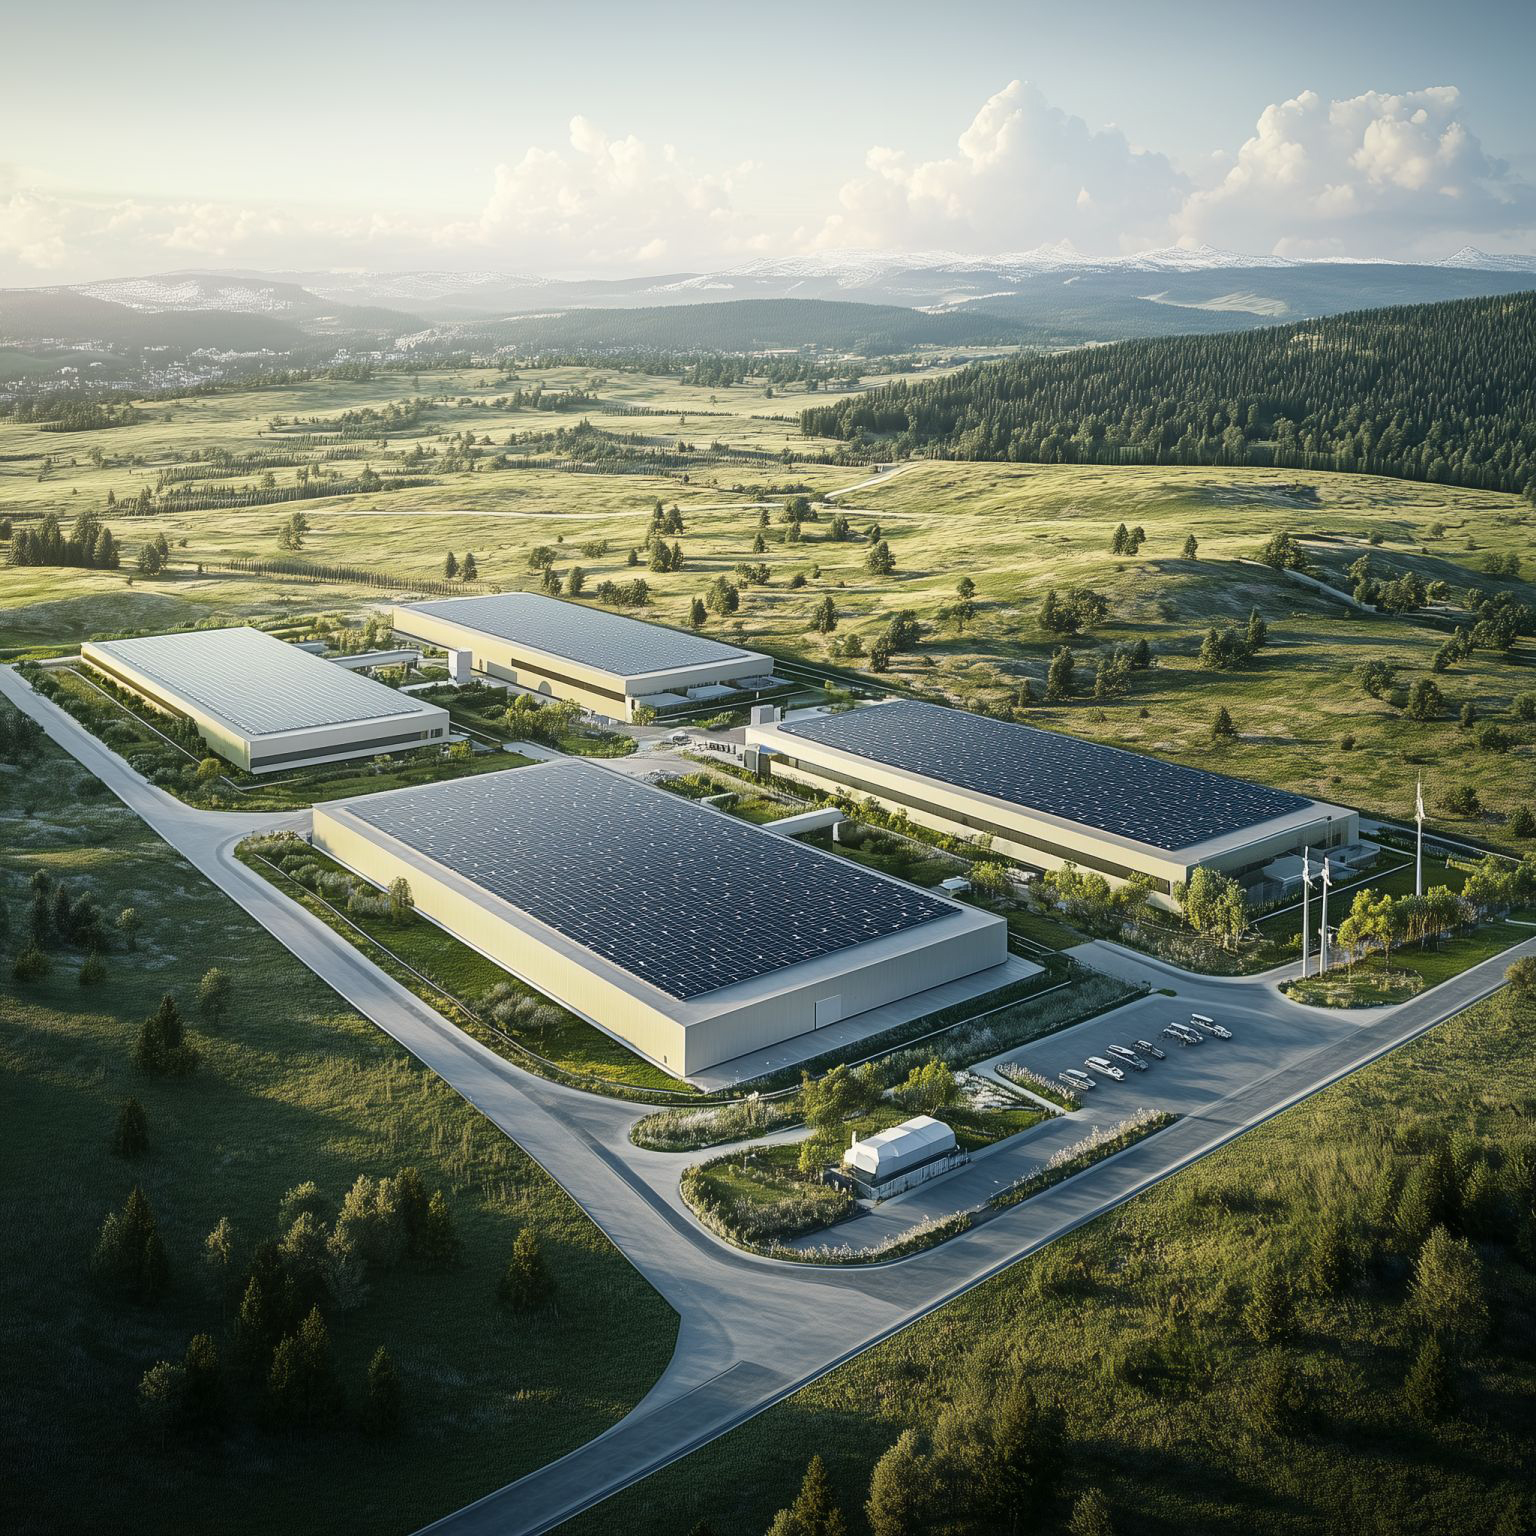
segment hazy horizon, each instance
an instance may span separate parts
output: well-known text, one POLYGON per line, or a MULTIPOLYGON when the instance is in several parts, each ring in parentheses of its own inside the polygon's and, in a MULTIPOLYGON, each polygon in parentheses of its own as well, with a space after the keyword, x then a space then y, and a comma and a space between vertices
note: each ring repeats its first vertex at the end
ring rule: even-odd
POLYGON ((850 251, 944 251, 988 257, 1066 241, 1088 257, 1199 243, 1250 255, 1439 261, 1468 243, 1498 255, 1536 251, 1536 142, 1522 65, 1536 41, 1536 14, 1486 0, 1455 12, 1423 4, 1292 8, 1283 26, 1199 0, 1162 14, 1118 0, 1077 16, 1038 6, 974 5, 939 37, 927 10, 906 3, 832 14, 787 0, 767 33, 759 21, 686 3, 646 17, 603 3, 586 13, 580 32, 533 8, 469 5, 442 34, 423 40, 420 12, 395 3, 315 11, 280 0, 256 18, 161 2, 131 13, 92 0, 66 15, 17 10, 5 23, 16 58, 69 58, 65 92, 53 72, 31 71, 0 99, 0 284, 38 287, 182 270, 504 272, 587 279, 715 270, 753 260, 850 251))

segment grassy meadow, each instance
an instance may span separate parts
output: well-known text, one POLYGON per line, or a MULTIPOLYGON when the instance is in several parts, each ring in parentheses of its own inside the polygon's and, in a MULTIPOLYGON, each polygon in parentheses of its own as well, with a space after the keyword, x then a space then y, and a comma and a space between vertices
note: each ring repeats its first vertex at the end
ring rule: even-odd
MULTIPOLYGON (((408 583, 440 577, 444 553, 474 550, 483 580, 508 588, 537 585, 527 555, 538 544, 555 546, 557 571, 581 564, 589 584, 644 575, 656 598, 647 616, 681 624, 692 599, 743 562, 767 566, 768 585, 744 584, 740 611, 708 631, 816 661, 830 658, 830 640, 808 630, 813 605, 831 595, 842 635, 858 630, 868 644, 896 609, 912 608, 929 628, 920 650, 896 656, 890 678, 961 703, 1002 704, 1029 678, 1038 689, 1058 638, 1040 630, 1038 607, 1047 588, 1095 587, 1109 599, 1109 619, 1072 641, 1086 692, 1095 658, 1117 645, 1147 638, 1157 665, 1134 676, 1129 697, 1033 708, 1038 723, 1389 813, 1408 814, 1415 779, 1423 776, 1434 826, 1518 848, 1503 822, 1533 794, 1531 732, 1515 727, 1513 751, 1480 751, 1455 719, 1464 702, 1483 720, 1506 720, 1513 695, 1536 687, 1536 646, 1524 641, 1509 658, 1480 650, 1437 677, 1448 702, 1444 719, 1419 725, 1361 689, 1356 672, 1371 659, 1394 664, 1400 686, 1428 673, 1446 632, 1421 618, 1362 615, 1250 562, 1277 529, 1327 536, 1309 547, 1332 575, 1368 550, 1380 568, 1536 597, 1528 582, 1480 575, 1487 554, 1531 554, 1532 512, 1511 496, 1368 477, 1248 469, 1034 466, 927 461, 840 500, 857 535, 877 520, 897 562, 893 577, 870 576, 863 539, 830 542, 827 511, 792 544, 774 511, 757 554, 759 494, 777 503, 791 486, 815 495, 864 479, 861 469, 783 460, 836 447, 802 438, 790 417, 810 395, 767 399, 758 388, 704 389, 640 375, 572 369, 526 371, 515 383, 488 369, 310 384, 156 404, 138 426, 59 435, 0 421, 0 514, 23 518, 101 507, 110 488, 122 503, 193 448, 260 453, 298 440, 272 434, 273 419, 324 416, 426 396, 433 402, 412 429, 380 441, 348 441, 344 450, 387 476, 416 445, 441 452, 466 431, 511 455, 509 469, 421 470, 438 483, 376 494, 111 520, 131 560, 139 540, 163 530, 173 547, 173 571, 163 578, 57 569, 7 569, 0 646, 70 643, 89 633, 358 607, 391 594, 332 582, 195 572, 228 559, 276 556, 278 529, 298 505, 312 524, 302 558, 383 571, 408 583), (520 466, 506 435, 573 425, 582 416, 493 403, 532 384, 595 393, 592 425, 690 449, 687 466, 668 473, 599 474, 520 466), (1208 625, 1243 622, 1256 607, 1269 625, 1270 643, 1257 659, 1229 673, 1200 670, 1195 658, 1208 625), (682 509, 684 569, 664 574, 627 566, 657 499, 682 509), (978 583, 976 617, 960 634, 938 619, 964 575, 978 583), (1120 521, 1147 532, 1136 557, 1112 557, 1109 536, 1120 521), (1443 796, 1471 782, 1485 809, 1473 817, 1449 812, 1443 796), (1213 748, 1208 726, 1218 705, 1229 709, 1239 737, 1213 748), (1200 541, 1197 560, 1181 558, 1189 533, 1200 541), (607 540, 608 554, 587 556, 581 545, 607 540)), ((276 470, 280 487, 299 471, 276 470)))
POLYGON ((9 923, 0 936, 0 1106, 7 1170, 0 1196, 7 1259, 0 1267, 0 1356, 6 1361, 0 1523, 8 1533, 123 1528, 127 1510, 150 1510, 160 1532, 307 1530, 404 1534, 599 1434, 644 1395, 671 1355, 677 1318, 564 1194, 511 1143, 403 1050, 359 1017, 70 761, 47 745, 30 766, 0 766, 0 901, 9 923), (463 1253, 445 1272, 404 1268, 373 1274, 364 1304, 329 1316, 340 1382, 355 1411, 372 1351, 386 1345, 402 1379, 405 1423, 398 1439, 378 1444, 348 1426, 293 1435, 260 1426, 258 1386, 233 1376, 229 1428, 217 1440, 160 1444, 142 1421, 136 1397, 140 1376, 159 1359, 180 1360, 190 1335, 207 1330, 229 1360, 233 1318, 203 1277, 202 1241, 221 1216, 233 1221, 240 1274, 258 1243, 275 1234, 279 1198, 311 1178, 333 1211, 357 1175, 386 1176, 406 1164, 447 1194, 463 1253), (56 948, 46 980, 14 981, 11 962, 26 938, 30 878, 38 869, 94 896, 109 919, 131 904, 142 917, 135 950, 115 939, 103 983, 81 986, 79 952, 56 948), (168 1252, 172 1290, 149 1307, 97 1290, 86 1268, 103 1218, 138 1183, 145 1189, 168 1252), (165 991, 178 997, 201 1062, 186 1079, 145 1076, 131 1064, 139 1024, 165 991), (557 1311, 532 1320, 511 1317, 495 1303, 496 1283, 522 1227, 534 1230, 558 1286, 557 1311), (147 1111, 150 1151, 129 1162, 110 1150, 117 1113, 131 1094, 147 1111), (200 1022, 192 999, 206 967, 219 966, 234 980, 233 1008, 216 1027, 200 1022))

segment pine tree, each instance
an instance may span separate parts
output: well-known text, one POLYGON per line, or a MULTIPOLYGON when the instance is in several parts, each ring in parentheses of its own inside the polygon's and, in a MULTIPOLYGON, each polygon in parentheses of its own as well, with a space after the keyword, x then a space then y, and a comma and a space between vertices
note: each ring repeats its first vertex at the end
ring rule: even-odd
POLYGON ((183 1377, 183 1415, 191 1429, 206 1434, 217 1430, 223 1423, 225 1406, 223 1377, 217 1347, 209 1334, 199 1334, 190 1339, 182 1365, 183 1377))
POLYGON ((274 1351, 268 1378, 268 1392, 273 1414, 280 1423, 301 1427, 317 1427, 333 1421, 339 1409, 342 1395, 335 1373, 329 1330, 317 1306, 312 1308, 295 1333, 284 1336, 274 1351))
POLYGON ((197 1052, 185 1041, 183 1021, 174 999, 170 994, 165 994, 155 1012, 144 1021, 135 1048, 135 1063, 141 1071, 163 1075, 186 1075, 197 1063, 197 1052))
POLYGON ((1356 1265, 1348 1228, 1336 1217, 1325 1215, 1315 1220, 1308 1235, 1305 1269, 1306 1289, 1310 1295, 1322 1298, 1335 1295, 1344 1290, 1353 1278, 1356 1265))
POLYGON ((537 1239, 531 1229, 525 1226, 518 1233, 513 1246, 512 1256, 498 1286, 498 1300, 511 1311, 522 1314, 538 1310, 550 1302, 554 1293, 554 1285, 545 1265, 537 1239))
POLYGON ((429 1201, 417 1249, 421 1262, 429 1268, 440 1269, 451 1268, 459 1261, 461 1245, 456 1233, 452 1213, 442 1190, 435 1190, 429 1201))
POLYGON ((910 1536, 925 1529, 938 1501, 938 1479, 931 1459, 924 1451, 915 1432, 908 1428, 874 1465, 864 1510, 873 1536, 910 1536))
POLYGON ((1129 540, 1129 532, 1125 523, 1121 521, 1114 531, 1111 542, 1111 552, 1116 555, 1126 554, 1129 540))
POLYGON ((233 985, 227 972, 217 967, 211 967, 203 975, 198 985, 197 1002, 200 1015, 215 1029, 220 1025, 227 1014, 233 996, 233 985))
POLYGON ((1069 1536, 1114 1536, 1114 1525, 1109 1504, 1103 1493, 1098 1488, 1090 1488, 1080 1495, 1074 1504, 1067 1528, 1069 1536))
POLYGON ((362 1420, 364 1432, 375 1438, 387 1438, 399 1432, 402 1416, 402 1393, 398 1374, 388 1351, 381 1345, 375 1352, 368 1365, 362 1420))
POLYGON ((1198 549, 1199 545, 1196 536, 1191 533, 1187 536, 1182 549, 1182 558, 1193 561, 1198 558, 1198 549))
POLYGON ((1264 1345, 1284 1337, 1289 1330, 1292 1317, 1292 1296, 1288 1281, 1274 1265, 1262 1268, 1254 1281, 1243 1311, 1243 1322, 1257 1343, 1264 1345))
POLYGON ((866 558, 866 566, 870 573, 877 576, 888 576, 895 571, 895 560, 887 542, 882 539, 872 545, 866 558))
POLYGON ((1437 1423, 1453 1410, 1456 1396, 1453 1364, 1439 1333, 1431 1333, 1424 1340, 1404 1380, 1402 1392, 1404 1407, 1413 1418, 1426 1425, 1437 1423))
POLYGON ((1245 634, 1245 645, 1250 655, 1255 654, 1267 644, 1267 626, 1256 608, 1250 611, 1245 634))
POLYGON ((810 628, 817 633, 828 634, 836 629, 838 620, 836 608, 832 598, 829 594, 822 598, 813 611, 810 628))
POLYGON ((1071 697, 1075 690, 1074 657, 1070 649, 1062 645, 1053 655, 1047 671, 1045 696, 1048 701, 1060 701, 1071 697))
POLYGON ((466 551, 463 560, 461 570, 461 577, 464 582, 472 582, 478 580, 478 567, 476 557, 472 552, 466 551))
POLYGON ((445 554, 443 565, 443 578, 447 581, 453 581, 459 575, 459 565, 458 560, 454 552, 450 551, 445 554))
POLYGON ((1213 740, 1219 741, 1236 739, 1237 731, 1227 708, 1224 705, 1218 707, 1212 722, 1211 733, 1213 740))
POLYGON ((688 623, 690 628, 697 631, 703 628, 707 621, 708 612, 702 599, 696 596, 692 600, 689 608, 688 623))
POLYGON ((118 1156, 128 1159, 138 1158, 149 1149, 147 1118, 142 1106, 136 1098, 130 1097, 123 1105, 118 1117, 113 1138, 113 1149, 118 1156))
POLYGON ((823 1461, 819 1453, 812 1456, 796 1500, 786 1509, 780 1510, 769 1528, 769 1536, 846 1536, 847 1523, 834 1495, 823 1461))

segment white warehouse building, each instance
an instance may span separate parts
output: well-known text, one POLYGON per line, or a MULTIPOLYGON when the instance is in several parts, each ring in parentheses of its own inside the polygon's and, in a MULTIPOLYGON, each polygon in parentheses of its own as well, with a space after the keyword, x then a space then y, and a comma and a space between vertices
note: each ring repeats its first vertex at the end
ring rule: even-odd
POLYGON ((922 825, 972 839, 989 838, 996 852, 1046 871, 1070 863, 1119 883, 1138 875, 1150 878, 1153 902, 1172 908, 1174 889, 1202 864, 1249 882, 1263 879, 1266 866, 1304 848, 1344 850, 1358 847, 1359 817, 1354 810, 1131 751, 925 702, 898 700, 840 712, 799 711, 784 719, 759 719, 746 729, 747 748, 772 776, 878 803, 922 825))
POLYGON ((256 774, 358 757, 408 751, 448 740, 449 712, 250 627, 232 627, 81 645, 82 660, 96 672, 166 713, 191 721, 213 750, 239 767, 256 774))
POLYGON ((502 773, 318 804, 313 812, 314 846, 381 888, 402 876, 409 882, 417 910, 502 967, 677 1076, 686 1076, 1007 962, 1004 921, 597 765, 564 759, 502 773))
POLYGON ((474 670, 534 694, 573 700, 601 716, 628 721, 640 705, 664 711, 731 700, 741 702, 787 686, 772 675, 772 658, 700 635, 540 594, 518 592, 457 598, 394 606, 391 618, 396 634, 450 651, 469 652, 474 670))

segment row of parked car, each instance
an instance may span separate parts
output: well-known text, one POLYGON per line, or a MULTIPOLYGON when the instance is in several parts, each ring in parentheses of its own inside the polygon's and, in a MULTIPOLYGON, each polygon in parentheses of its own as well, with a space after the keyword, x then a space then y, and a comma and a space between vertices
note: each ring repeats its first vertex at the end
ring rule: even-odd
MULTIPOLYGON (((1085 1059, 1084 1067, 1116 1081, 1124 1081, 1127 1068, 1136 1071, 1147 1071, 1150 1065, 1149 1059, 1164 1060, 1167 1053, 1150 1040, 1136 1039, 1131 1046, 1116 1044, 1108 1046, 1104 1055, 1094 1055, 1085 1059)), ((1188 1024, 1174 1022, 1163 1029, 1161 1036, 1180 1046, 1199 1045, 1207 1035, 1228 1041, 1233 1038, 1232 1031, 1205 1015, 1192 1012, 1188 1024)), ((1090 1090, 1097 1086, 1097 1080, 1090 1072, 1068 1067, 1059 1073, 1060 1081, 1075 1091, 1090 1090)))

